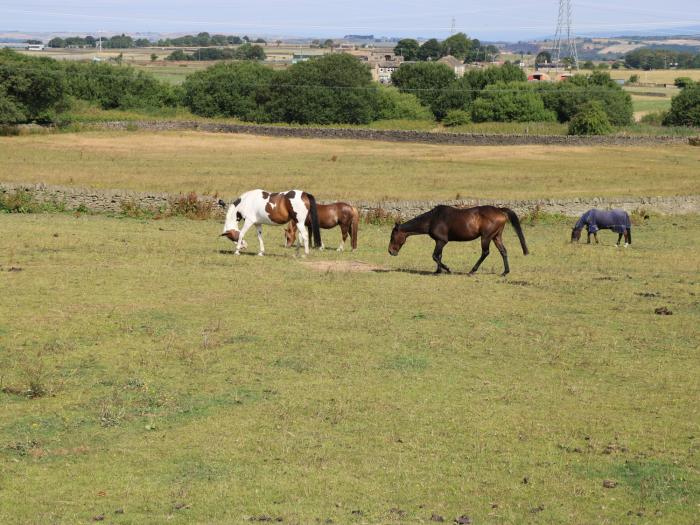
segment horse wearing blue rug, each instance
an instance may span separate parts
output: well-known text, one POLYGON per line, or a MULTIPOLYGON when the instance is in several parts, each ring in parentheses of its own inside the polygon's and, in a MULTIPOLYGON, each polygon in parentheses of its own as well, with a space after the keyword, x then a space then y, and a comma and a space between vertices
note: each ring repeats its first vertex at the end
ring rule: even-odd
POLYGON ((604 210, 590 209, 581 216, 572 231, 571 238, 571 242, 579 241, 582 229, 587 228, 587 241, 589 245, 591 241, 591 233, 594 236, 596 244, 598 243, 597 232, 602 229, 610 229, 618 234, 617 246, 619 246, 621 240, 624 236, 626 248, 632 242, 631 237, 631 224, 629 214, 622 209, 604 210))

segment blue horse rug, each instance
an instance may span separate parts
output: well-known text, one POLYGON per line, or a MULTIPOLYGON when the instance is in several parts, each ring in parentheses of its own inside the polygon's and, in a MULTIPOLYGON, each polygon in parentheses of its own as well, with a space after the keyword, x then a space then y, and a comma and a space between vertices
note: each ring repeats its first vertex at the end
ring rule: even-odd
POLYGON ((631 228, 631 224, 629 216, 624 210, 603 210, 591 209, 582 215, 576 224, 574 229, 579 230, 586 226, 589 233, 594 233, 601 229, 609 229, 620 234, 624 234, 626 230, 631 228))

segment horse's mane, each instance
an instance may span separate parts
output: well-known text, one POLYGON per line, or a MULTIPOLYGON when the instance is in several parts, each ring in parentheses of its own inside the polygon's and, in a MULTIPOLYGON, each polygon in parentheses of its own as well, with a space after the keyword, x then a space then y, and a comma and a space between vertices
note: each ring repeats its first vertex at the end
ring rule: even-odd
POLYGON ((436 208, 434 208, 431 210, 423 213, 405 222, 400 225, 402 227, 409 227, 414 225, 420 223, 425 220, 431 218, 434 213, 436 208))

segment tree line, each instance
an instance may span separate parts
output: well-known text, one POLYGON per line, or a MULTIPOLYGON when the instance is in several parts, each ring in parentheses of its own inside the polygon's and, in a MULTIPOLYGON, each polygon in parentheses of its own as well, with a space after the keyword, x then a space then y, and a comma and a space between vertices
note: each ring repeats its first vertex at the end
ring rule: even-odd
MULTIPOLYGON (((127 66, 69 61, 23 55, 10 50, 0 50, 0 124, 59 122, 74 100, 86 101, 104 109, 156 109, 185 107, 195 114, 207 117, 231 117, 246 121, 263 123, 280 122, 303 124, 363 124, 382 119, 439 119, 446 124, 491 121, 553 121, 577 123, 584 129, 591 125, 604 124, 603 130, 631 123, 632 109, 630 97, 605 72, 597 71, 590 75, 576 75, 563 83, 528 83, 522 70, 512 64, 472 70, 458 79, 451 68, 439 63, 425 62, 403 65, 393 76, 395 87, 383 87, 372 81, 369 68, 352 55, 332 54, 295 64, 285 70, 274 70, 256 61, 224 62, 190 75, 181 86, 172 86, 158 80, 149 73, 127 66)), ((663 123, 670 125, 700 126, 700 84, 685 81, 663 123)))
POLYGON ((626 67, 633 69, 651 70, 654 69, 696 69, 700 68, 700 53, 684 52, 666 49, 646 48, 639 48, 625 54, 624 61, 626 67))
MULTIPOLYGON (((108 49, 121 49, 156 46, 161 47, 220 47, 232 45, 240 45, 245 43, 266 44, 265 40, 261 38, 253 40, 246 36, 241 37, 233 35, 227 35, 217 34, 211 35, 207 32, 202 32, 195 35, 186 35, 181 37, 161 39, 155 42, 145 38, 134 38, 124 34, 101 38, 102 47, 108 49)), ((99 37, 89 35, 84 37, 76 36, 64 38, 56 37, 50 40, 47 45, 52 48, 70 48, 74 47, 83 48, 97 47, 100 40, 99 37)))
POLYGON ((449 55, 468 63, 479 61, 487 61, 499 54, 499 49, 492 45, 482 45, 478 39, 471 39, 464 33, 459 32, 442 41, 432 38, 421 44, 415 39, 401 39, 394 48, 394 54, 401 56, 407 61, 433 61, 449 55))
POLYGON ((266 59, 266 55, 262 46, 255 44, 245 43, 236 48, 201 48, 191 53, 187 53, 180 49, 174 51, 166 57, 166 60, 175 61, 203 61, 226 60, 255 60, 262 61, 266 59))

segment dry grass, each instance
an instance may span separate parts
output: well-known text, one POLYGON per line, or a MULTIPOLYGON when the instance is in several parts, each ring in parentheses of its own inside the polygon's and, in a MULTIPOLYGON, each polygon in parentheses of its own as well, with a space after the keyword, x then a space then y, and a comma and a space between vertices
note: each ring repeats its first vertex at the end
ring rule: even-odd
POLYGON ((446 200, 456 196, 511 199, 549 197, 694 194, 698 192, 697 149, 688 146, 636 147, 565 147, 543 146, 468 147, 339 140, 318 140, 184 132, 155 133, 137 132, 91 132, 85 133, 0 138, 0 180, 150 191, 214 193, 229 197, 255 187, 274 189, 303 188, 324 199, 372 200, 446 200))

